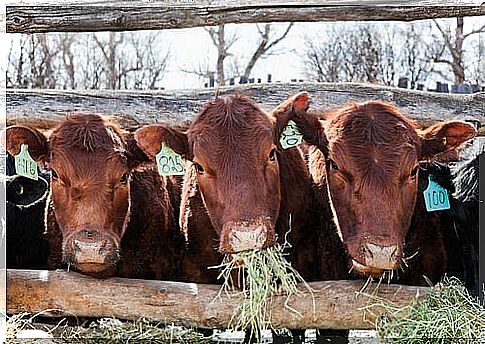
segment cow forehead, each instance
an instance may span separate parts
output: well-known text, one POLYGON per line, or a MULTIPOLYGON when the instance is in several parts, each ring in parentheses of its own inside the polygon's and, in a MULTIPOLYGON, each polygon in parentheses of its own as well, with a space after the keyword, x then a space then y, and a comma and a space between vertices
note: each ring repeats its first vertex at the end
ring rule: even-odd
POLYGON ((409 168, 415 164, 418 158, 418 151, 420 143, 416 130, 405 118, 384 112, 364 112, 349 113, 332 120, 327 125, 330 155, 349 171, 364 184, 385 186, 398 185, 399 178, 404 172, 408 172, 409 168))
POLYGON ((120 152, 116 150, 88 152, 77 149, 58 149, 52 151, 51 166, 53 168, 64 177, 68 178, 73 182, 77 180, 83 183, 81 184, 100 182, 118 177, 121 173, 125 172, 125 166, 124 159, 120 152))
POLYGON ((274 140, 273 127, 274 121, 267 113, 260 109, 254 104, 245 98, 241 99, 237 98, 225 101, 221 100, 212 106, 207 106, 203 112, 195 119, 188 133, 189 142, 195 156, 200 155, 211 157, 215 160, 221 157, 227 157, 244 155, 253 156, 257 155, 271 147, 274 140))

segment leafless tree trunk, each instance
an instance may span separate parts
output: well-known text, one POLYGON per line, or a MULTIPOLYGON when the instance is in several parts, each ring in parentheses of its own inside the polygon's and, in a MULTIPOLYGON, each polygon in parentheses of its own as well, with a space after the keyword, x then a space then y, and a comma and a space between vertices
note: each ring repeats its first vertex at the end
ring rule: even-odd
POLYGON ((404 44, 403 49, 403 54, 401 62, 401 66, 405 75, 409 78, 411 89, 415 89, 420 81, 423 81, 428 76, 432 69, 432 62, 428 55, 429 46, 423 39, 423 35, 431 29, 429 26, 424 27, 416 24, 411 24, 402 32, 404 44))
POLYGON ((65 70, 67 74, 67 80, 65 88, 76 89, 75 71, 74 56, 72 50, 72 46, 74 42, 74 36, 68 33, 67 34, 63 34, 59 36, 59 43, 61 51, 62 57, 62 62, 65 70))
POLYGON ((228 36, 224 25, 220 25, 216 28, 208 28, 205 30, 209 33, 212 43, 217 50, 217 58, 215 70, 207 63, 191 69, 181 69, 185 72, 198 75, 207 78, 215 75, 217 85, 221 86, 226 85, 227 80, 234 77, 249 78, 252 71, 258 60, 272 53, 272 50, 284 39, 285 39, 293 26, 293 22, 287 26, 283 33, 275 37, 272 37, 273 30, 271 24, 265 24, 262 30, 258 25, 259 38, 256 48, 249 58, 247 64, 242 64, 241 61, 243 59, 241 55, 233 55, 229 50, 239 38, 237 34, 233 34, 228 36), (231 65, 228 65, 228 57, 231 57, 230 61, 231 65), (243 69, 241 65, 245 66, 243 69))
POLYGON ((342 80, 343 76, 344 50, 341 39, 344 30, 334 27, 325 33, 326 40, 321 43, 315 42, 309 37, 306 38, 306 44, 305 57, 306 71, 309 78, 318 82, 334 82, 345 81, 347 80, 342 80))
POLYGON ((464 34, 464 20, 461 16, 456 19, 456 27, 453 34, 453 32, 450 26, 444 26, 434 19, 434 22, 440 33, 442 41, 432 54, 431 57, 434 63, 449 65, 453 73, 455 81, 455 84, 463 84, 465 80, 464 50, 463 47, 464 41, 471 36, 480 33, 485 32, 485 25, 483 25, 479 28, 464 34))
POLYGON ((273 39, 270 38, 272 25, 270 24, 265 24, 262 31, 258 25, 258 31, 260 35, 260 38, 256 49, 245 68, 244 72, 242 76, 247 79, 250 75, 252 70, 259 59, 265 55, 266 55, 279 43, 287 36, 294 23, 290 23, 287 27, 285 31, 279 36, 273 39))
POLYGON ((221 86, 225 85, 226 80, 225 75, 224 62, 227 57, 230 56, 229 50, 231 47, 238 39, 237 35, 233 35, 229 37, 226 37, 225 30, 225 25, 221 24, 223 25, 219 25, 217 29, 211 27, 206 29, 209 34, 213 44, 217 49, 216 75, 216 79, 217 85, 221 86))

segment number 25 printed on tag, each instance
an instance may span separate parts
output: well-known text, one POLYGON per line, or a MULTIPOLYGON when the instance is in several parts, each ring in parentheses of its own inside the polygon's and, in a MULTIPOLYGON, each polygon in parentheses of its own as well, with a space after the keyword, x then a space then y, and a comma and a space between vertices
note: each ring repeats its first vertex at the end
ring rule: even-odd
POLYGON ((303 136, 299 131, 295 122, 291 120, 290 120, 284 130, 281 136, 280 141, 281 145, 283 149, 286 149, 297 146, 303 142, 303 136))
POLYGON ((38 180, 37 164, 34 159, 30 156, 28 149, 28 144, 22 144, 20 150, 19 154, 14 157, 15 161, 15 169, 17 174, 34 180, 38 180))
POLYGON ((162 147, 160 151, 156 156, 156 160, 159 174, 162 176, 177 175, 185 175, 185 170, 183 165, 182 158, 179 154, 175 153, 168 145, 162 144, 162 147))
POLYGON ((423 191, 425 202, 426 208, 428 212, 442 210, 450 209, 449 199, 448 195, 448 191, 440 185, 431 179, 431 176, 428 176, 428 185, 427 189, 423 191))

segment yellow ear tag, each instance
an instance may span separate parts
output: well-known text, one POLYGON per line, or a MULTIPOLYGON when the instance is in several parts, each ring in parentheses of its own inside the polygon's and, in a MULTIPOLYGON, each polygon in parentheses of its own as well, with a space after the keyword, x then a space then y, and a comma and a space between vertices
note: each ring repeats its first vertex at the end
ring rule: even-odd
POLYGON ((294 121, 290 120, 287 125, 283 131, 280 139, 280 143, 283 149, 286 149, 297 146, 303 142, 303 136, 298 129, 296 124, 294 121))
POLYGON ((33 158, 30 155, 28 151, 28 144, 22 144, 20 150, 19 154, 14 157, 15 161, 15 169, 17 174, 34 180, 38 180, 38 175, 37 164, 33 158))
POLYGON ((162 176, 177 175, 185 175, 185 170, 183 165, 182 158, 179 154, 175 153, 168 145, 162 144, 162 147, 160 151, 156 156, 156 160, 159 174, 162 176))

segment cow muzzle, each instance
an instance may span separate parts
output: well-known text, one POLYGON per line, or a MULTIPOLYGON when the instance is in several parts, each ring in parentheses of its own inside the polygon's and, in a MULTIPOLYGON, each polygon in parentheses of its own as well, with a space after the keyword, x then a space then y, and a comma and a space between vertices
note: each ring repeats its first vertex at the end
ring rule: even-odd
POLYGON ((363 257, 363 264, 354 259, 352 262, 355 269, 359 272, 368 275, 381 275, 384 271, 397 269, 401 263, 401 250, 398 244, 384 245, 366 242, 360 246, 361 258, 363 257))
POLYGON ((66 262, 73 264, 76 270, 86 274, 93 274, 112 269, 116 264, 119 259, 119 245, 117 240, 109 233, 104 233, 94 230, 82 230, 75 233, 69 237, 64 246, 63 251, 66 262))
POLYGON ((232 221, 225 224, 223 228, 221 238, 219 250, 224 253, 234 253, 251 250, 261 249, 273 245, 275 240, 274 228, 268 220, 264 219, 265 220, 245 221, 232 221))

